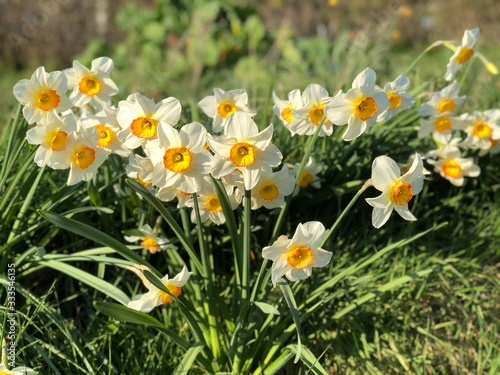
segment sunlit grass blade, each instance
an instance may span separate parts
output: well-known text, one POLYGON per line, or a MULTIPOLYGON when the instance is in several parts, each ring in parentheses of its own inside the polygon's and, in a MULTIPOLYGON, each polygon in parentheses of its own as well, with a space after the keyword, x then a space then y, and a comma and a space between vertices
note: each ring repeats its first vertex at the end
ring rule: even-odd
POLYGON ((294 362, 298 361, 301 355, 301 350, 302 346, 301 341, 301 321, 299 312, 298 312, 296 303, 291 289, 288 283, 284 280, 280 279, 277 284, 278 284, 282 292, 288 307, 289 307, 295 326, 297 334, 297 344, 295 354, 296 354, 294 362))
POLYGON ((131 300, 125 293, 115 286, 106 281, 80 269, 66 263, 53 260, 45 260, 41 259, 38 263, 44 266, 54 269, 82 282, 103 293, 107 296, 125 305, 131 300))
POLYGON ((96 242, 114 249, 121 255, 133 263, 137 263, 146 266, 152 270, 154 270, 153 266, 136 253, 132 251, 126 246, 114 238, 98 230, 93 227, 78 221, 52 212, 39 210, 39 214, 53 224, 64 229, 89 239, 96 242))
POLYGON ((307 366, 308 370, 315 374, 320 375, 327 375, 329 374, 321 365, 318 358, 305 346, 301 346, 301 348, 294 344, 289 344, 286 348, 296 354, 300 355, 300 360, 307 366))
POLYGON ((204 346, 202 343, 194 343, 186 352, 183 356, 178 366, 175 371, 176 374, 187 374, 191 369, 199 353, 203 350, 204 346))

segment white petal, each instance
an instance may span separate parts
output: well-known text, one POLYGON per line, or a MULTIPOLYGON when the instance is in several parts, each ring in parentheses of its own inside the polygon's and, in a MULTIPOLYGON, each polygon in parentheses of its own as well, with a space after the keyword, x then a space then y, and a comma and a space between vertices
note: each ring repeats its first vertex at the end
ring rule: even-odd
POLYGON ((372 165, 372 176, 371 176, 373 185, 377 190, 382 191, 386 191, 392 183, 393 184, 400 176, 400 170, 396 162, 387 156, 380 156, 375 158, 372 165))

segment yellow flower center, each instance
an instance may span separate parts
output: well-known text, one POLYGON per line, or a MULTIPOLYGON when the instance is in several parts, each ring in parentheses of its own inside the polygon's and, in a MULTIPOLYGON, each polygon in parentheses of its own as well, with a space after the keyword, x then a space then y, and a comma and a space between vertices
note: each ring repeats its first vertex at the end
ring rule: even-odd
POLYGON ((294 268, 303 269, 311 265, 314 259, 311 248, 306 246, 297 246, 290 249, 287 254, 287 262, 290 266, 294 268))
POLYGON ((489 126, 484 122, 480 120, 475 122, 473 126, 472 133, 475 136, 479 138, 488 138, 491 136, 492 130, 490 126, 489 126))
POLYGON ((452 125, 451 121, 447 118, 438 118, 435 122, 434 126, 436 131, 442 133, 446 132, 452 129, 452 125))
MULTIPOLYGON (((176 297, 180 296, 182 292, 182 288, 174 285, 172 284, 165 284, 165 287, 168 289, 170 293, 176 297)), ((171 296, 165 292, 164 292, 160 290, 159 293, 161 296, 162 300, 162 304, 167 304, 172 302, 173 300, 171 296)))
POLYGON ((460 164, 455 161, 450 159, 444 162, 441 168, 443 173, 447 176, 453 178, 457 178, 461 176, 461 168, 460 164))
POLYGON ((292 110, 292 106, 288 106, 290 107, 286 107, 281 113, 281 117, 289 124, 291 123, 294 117, 292 110))
POLYGON ((98 145, 98 146, 102 147, 109 146, 111 142, 112 142, 116 135, 112 129, 103 124, 100 124, 96 126, 96 128, 99 136, 98 145))
POLYGON ((246 167, 254 163, 255 159, 255 151, 253 146, 245 142, 240 142, 242 143, 237 143, 231 148, 230 153, 230 159, 232 163, 238 167, 246 167))
POLYGON ((68 134, 66 132, 62 131, 57 131, 48 135, 48 143, 53 151, 57 151, 64 150, 65 148, 65 144, 66 138, 68 134))
POLYGON ((399 205, 407 205, 410 200, 411 200, 413 196, 413 192, 411 184, 406 182, 402 182, 398 181, 390 188, 389 197, 390 200, 399 205))
POLYGON ((454 110, 456 106, 456 104, 454 100, 450 99, 444 99, 439 102, 438 107, 439 112, 443 113, 446 112, 450 112, 454 110))
POLYGON ((303 171, 300 176, 298 180, 298 183, 300 187, 304 188, 308 186, 313 180, 313 177, 311 173, 307 171, 303 171))
POLYGON ((163 158, 163 163, 166 168, 174 172, 182 172, 190 168, 192 161, 192 157, 189 149, 182 147, 184 148, 171 148, 166 151, 163 158))
POLYGON ((456 57, 456 59, 459 64, 463 64, 466 62, 470 59, 474 52, 474 50, 470 48, 464 47, 463 46, 460 51, 456 57))
POLYGON ((136 177, 137 182, 144 186, 145 187, 147 187, 152 186, 152 182, 146 182, 142 179, 140 177, 138 173, 136 177))
POLYGON ((89 147, 85 146, 81 148, 76 152, 73 160, 79 168, 84 169, 88 167, 94 162, 95 158, 95 150, 89 147))
POLYGON ((218 113, 221 117, 226 118, 227 118, 233 113, 237 111, 237 109, 234 103, 228 101, 220 104, 219 103, 218 109, 218 113))
POLYGON ((139 244, 142 246, 146 249, 154 253, 155 252, 157 252, 159 248, 158 243, 152 237, 146 236, 142 242, 139 244))
POLYGON ((205 198, 205 207, 207 211, 212 212, 218 212, 222 211, 222 209, 221 205, 217 196, 210 196, 205 198))
POLYGON ((312 107, 309 113, 309 117, 313 125, 318 125, 321 121, 324 116, 324 104, 320 104, 316 106, 312 106, 312 107))
POLYGON ((401 96, 398 94, 394 92, 393 92, 388 95, 388 99, 390 103, 390 105, 388 109, 391 110, 397 109, 401 104, 401 96))
POLYGON ((265 183, 261 185, 259 192, 260 195, 263 200, 267 201, 271 201, 275 199, 279 196, 279 190, 277 186, 272 182, 265 182, 265 183))
POLYGON ((158 121, 154 119, 147 117, 139 117, 132 122, 130 126, 132 133, 136 136, 140 138, 144 138, 148 139, 156 137, 158 121))
POLYGON ((370 97, 367 97, 363 98, 356 104, 355 109, 355 113, 358 118, 363 121, 364 121, 370 118, 377 112, 378 108, 376 103, 374 99, 370 97))
POLYGON ((48 111, 52 109, 57 108, 60 102, 60 97, 56 92, 55 90, 47 89, 39 92, 38 93, 36 101, 37 105, 38 108, 45 111, 48 111))
POLYGON ((90 96, 94 96, 95 95, 101 91, 101 84, 100 82, 97 78, 90 76, 86 77, 85 77, 80 81, 79 86, 79 91, 86 95, 90 96))

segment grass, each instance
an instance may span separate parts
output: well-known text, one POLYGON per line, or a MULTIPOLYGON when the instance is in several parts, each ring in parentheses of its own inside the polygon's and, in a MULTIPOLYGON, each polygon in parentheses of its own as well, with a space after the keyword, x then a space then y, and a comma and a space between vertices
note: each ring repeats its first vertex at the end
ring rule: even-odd
MULTIPOLYGON (((422 192, 412 201, 411 210, 419 220, 409 224, 394 215, 380 231, 371 228, 371 208, 360 198, 323 247, 334 252, 328 268, 314 273, 306 282, 257 290, 257 300, 277 309, 281 315, 266 314, 253 305, 243 316, 244 307, 235 308, 233 249, 226 227, 204 226, 201 238, 195 227, 183 222, 183 214, 167 203, 167 211, 180 225, 188 243, 176 242, 181 250, 150 255, 136 247, 130 248, 134 255, 146 258, 162 275, 192 260, 184 249, 206 241, 207 261, 213 263, 215 300, 220 306, 219 315, 211 315, 212 306, 204 305, 207 279, 195 274, 177 303, 153 310, 150 321, 143 317, 105 314, 122 292, 129 297, 143 292, 143 285, 122 265, 130 254, 92 233, 74 234, 69 218, 88 225, 123 243, 123 232, 155 221, 159 213, 123 178, 124 161, 116 156, 108 159, 94 182, 65 187, 66 174, 46 168, 43 172, 32 163, 34 148, 23 141, 27 125, 19 121, 2 127, 0 247, 2 270, 7 263, 16 262, 17 361, 45 374, 182 373, 178 370, 189 362, 192 374, 206 373, 205 352, 199 352, 195 344, 190 348, 194 364, 172 340, 172 333, 191 344, 210 336, 205 333, 207 316, 215 320, 224 358, 230 332, 241 332, 236 338, 253 359, 249 367, 253 373, 305 374, 322 373, 318 363, 330 374, 496 374, 500 367, 499 327, 500 289, 500 223, 498 154, 481 158, 482 175, 457 189, 435 174, 427 178, 422 192), (68 228, 51 224, 49 212, 59 213, 68 228), (190 306, 195 321, 188 320, 182 306, 190 306), (204 332, 197 337, 197 323, 204 332), (157 329, 156 320, 168 331, 157 329)), ((122 99, 149 73, 148 89, 160 96, 167 92, 183 101, 183 123, 202 116, 194 104, 216 87, 228 89, 244 86, 250 94, 252 107, 260 110, 256 120, 263 129, 271 120, 277 125, 273 141, 279 146, 288 162, 299 161, 307 142, 304 137, 292 136, 271 117, 270 91, 275 89, 282 98, 287 91, 316 81, 328 87, 332 96, 336 88, 349 86, 354 76, 366 66, 389 68, 380 71, 379 82, 395 78, 417 53, 397 50, 386 55, 385 34, 364 49, 349 48, 348 33, 342 34, 334 45, 321 38, 277 40, 266 57, 257 53, 243 57, 235 66, 205 70, 195 88, 187 80, 167 89, 168 81, 140 69, 146 61, 131 61, 138 75, 128 82, 128 70, 117 70, 116 83, 123 83, 122 99), (312 50, 322 52, 311 57, 312 50)), ((299 221, 320 220, 329 228, 370 174, 370 162, 378 155, 387 154, 401 162, 416 150, 423 152, 430 146, 416 139, 416 106, 386 126, 374 126, 368 134, 350 143, 341 142, 341 131, 336 129, 332 137, 319 139, 312 153, 328 166, 319 191, 305 191, 290 202, 281 233, 292 233, 299 221)), ((485 87, 483 83, 490 77, 477 61, 462 83, 469 97, 464 110, 487 109, 499 102, 498 78, 485 87)), ((260 250, 268 245, 279 210, 250 212, 252 227, 249 238, 251 245, 250 280, 255 280, 261 263, 260 250)), ((442 83, 434 78, 436 70, 443 71, 448 56, 438 50, 425 57, 411 78, 415 93, 433 89, 442 83)), ((176 239, 165 213, 160 227, 168 238, 176 239)), ((233 364, 225 360, 218 373, 231 373, 233 364)), ((375 189, 368 189, 361 198, 375 196, 375 189)), ((10 87, 20 78, 2 83, 10 87)), ((13 109, 14 97, 7 105, 13 109)), ((7 316, 7 304, 1 310, 7 316)))

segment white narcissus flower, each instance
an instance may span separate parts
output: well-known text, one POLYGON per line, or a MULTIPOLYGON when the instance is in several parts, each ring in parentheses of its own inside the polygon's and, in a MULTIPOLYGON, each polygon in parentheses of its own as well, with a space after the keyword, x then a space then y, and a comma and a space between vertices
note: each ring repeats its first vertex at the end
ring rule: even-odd
MULTIPOLYGON (((293 133, 301 135, 313 135, 316 131, 317 127, 325 115, 325 109, 332 99, 326 89, 317 84, 311 84, 302 92, 302 106, 299 108, 292 111, 294 117, 288 128, 293 133)), ((333 130, 333 124, 326 118, 318 135, 319 136, 327 136, 332 134, 333 130)))
POLYGON ((171 126, 175 126, 179 121, 181 114, 181 104, 176 98, 172 97, 167 98, 157 103, 150 99, 138 93, 133 93, 124 101, 120 101, 118 105, 117 121, 122 129, 117 135, 127 148, 132 150, 138 147, 146 144, 146 142, 157 138, 157 131, 160 122, 163 122, 171 126))
MULTIPOLYGON (((223 210, 215 189, 210 179, 206 177, 206 183, 199 193, 197 193, 197 198, 201 222, 203 223, 210 220, 217 225, 220 225, 226 222, 223 210)), ((225 189, 229 200, 230 205, 233 210, 238 207, 238 203, 236 200, 234 192, 234 187, 229 185, 225 185, 225 189)), ((196 214, 194 207, 194 201, 191 197, 185 204, 185 206, 193 208, 191 212, 191 220, 193 223, 197 223, 196 214)))
POLYGON ((42 66, 35 70, 30 80, 24 79, 20 81, 14 86, 13 91, 14 95, 19 102, 24 105, 23 114, 29 124, 36 122, 43 125, 57 121, 56 117, 58 113, 63 113, 71 108, 71 102, 65 95, 67 91, 67 79, 63 72, 57 71, 46 73, 45 68, 42 66))
POLYGON ((403 219, 410 221, 415 221, 416 219, 413 214, 409 211, 408 206, 409 201, 422 190, 424 177, 423 172, 423 165, 421 156, 416 153, 413 163, 407 172, 402 175, 399 167, 395 161, 387 156, 378 156, 373 162, 371 179, 374 187, 383 193, 375 198, 366 198, 367 203, 373 207, 372 218, 372 223, 375 228, 379 228, 387 222, 394 209, 403 219))
POLYGON ((358 137, 371 127, 377 120, 378 115, 382 113, 391 106, 386 93, 375 85, 376 75, 372 69, 367 68, 355 78, 351 88, 345 93, 340 92, 334 97, 326 108, 326 114, 328 118, 333 124, 341 126, 347 124, 347 129, 341 138, 345 141, 350 141, 358 137))
MULTIPOLYGON (((169 294, 159 289, 154 285, 150 283, 148 292, 144 294, 139 294, 135 296, 133 300, 129 302, 127 306, 132 309, 147 313, 148 313, 154 308, 163 304, 171 303, 173 299, 169 294)), ((187 282, 192 273, 187 270, 186 266, 184 266, 181 272, 172 279, 169 279, 168 275, 164 276, 161 280, 166 289, 168 289, 170 293, 176 297, 180 296, 182 292, 182 288, 187 282)))
POLYGON ((202 99, 198 104, 205 114, 209 117, 213 119, 212 130, 217 133, 222 132, 226 125, 229 117, 236 112, 243 112, 252 117, 257 113, 247 107, 248 101, 248 95, 244 89, 240 89, 228 91, 227 92, 219 88, 214 88, 214 96, 208 96, 202 99))
POLYGON ((297 173, 300 166, 300 162, 293 165, 293 170, 296 176, 297 184, 294 193, 293 193, 295 197, 298 194, 301 188, 305 188, 310 186, 316 189, 321 189, 321 182, 318 175, 324 168, 324 163, 316 163, 316 162, 313 156, 310 156, 299 177, 297 173))
POLYGON ((158 131, 158 139, 148 142, 145 148, 145 152, 154 166, 153 177, 153 185, 160 187, 173 187, 187 193, 192 193, 200 191, 204 182, 203 178, 210 173, 212 157, 210 153, 205 149, 206 139, 206 129, 199 123, 192 123, 184 125, 179 131, 169 125, 164 123, 160 123, 158 131))
POLYGON ((177 203, 177 208, 187 207, 186 204, 192 197, 192 193, 188 193, 173 187, 162 187, 157 190, 156 197, 160 200, 165 202, 169 202, 177 199, 178 205, 177 203))
POLYGON ((1 364, 0 365, 0 375, 36 375, 39 373, 38 372, 30 368, 23 366, 19 366, 9 370, 3 363, 1 364))
POLYGON ((461 119, 451 115, 450 113, 445 113, 433 116, 428 119, 421 119, 421 125, 418 131, 418 138, 423 138, 431 134, 436 137, 440 135, 450 134, 454 130, 460 130, 462 127, 462 123, 461 119))
POLYGON ((378 115, 377 121, 387 121, 398 112, 403 109, 409 108, 414 102, 415 98, 407 93, 408 88, 410 84, 409 78, 402 74, 393 81, 386 84, 383 90, 386 94, 388 98, 390 105, 386 110, 378 115))
POLYGON ((139 231, 143 234, 140 236, 124 236, 125 240, 132 243, 134 242, 141 241, 139 246, 142 246, 151 253, 155 253, 161 250, 164 250, 168 248, 176 249, 176 246, 172 245, 168 239, 156 235, 147 223, 139 228, 139 231))
POLYGON ((291 281, 305 279, 311 276, 313 267, 324 267, 331 261, 332 253, 319 247, 323 240, 325 232, 325 228, 322 223, 315 221, 298 224, 294 236, 290 239, 286 236, 281 236, 270 246, 263 247, 262 254, 263 258, 269 259, 273 261, 271 278, 274 286, 281 277, 285 276, 291 281))
POLYGON ((93 128, 90 129, 82 129, 77 132, 70 132, 66 138, 66 149, 62 152, 52 154, 52 162, 59 167, 70 168, 69 176, 66 185, 70 186, 82 181, 90 181, 96 174, 99 167, 110 153, 96 146, 98 138, 97 130, 93 128))
POLYGON ((288 96, 288 100, 281 100, 273 91, 272 95, 274 104, 273 111, 277 117, 281 120, 284 126, 291 132, 292 136, 296 133, 289 128, 294 118, 294 112, 292 111, 302 108, 303 104, 301 95, 300 90, 296 89, 289 92, 288 96))
POLYGON ((295 179, 286 166, 277 172, 267 171, 263 171, 260 176, 259 181, 251 191, 251 209, 255 210, 264 207, 268 209, 271 209, 283 206, 285 197, 293 193, 295 186, 295 179))
POLYGON ((127 157, 131 154, 131 150, 126 147, 118 138, 117 134, 121 129, 116 120, 116 109, 108 107, 104 107, 103 110, 95 114, 87 113, 80 118, 80 124, 82 128, 90 128, 95 127, 99 138, 97 144, 97 146, 111 153, 113 153, 123 157, 127 157))
POLYGON ((118 93, 118 88, 115 83, 111 80, 110 75, 114 67, 113 61, 108 57, 99 57, 92 61, 90 70, 76 60, 73 63, 73 67, 64 71, 68 81, 68 87, 71 91, 70 98, 74 105, 78 107, 82 107, 88 104, 98 110, 111 104, 111 97, 118 93))
POLYGON ((451 57, 447 65, 447 70, 445 76, 445 80, 450 81, 454 79, 456 74, 462 67, 472 56, 474 53, 474 47, 478 39, 480 32, 478 28, 475 28, 471 30, 465 30, 460 47, 459 45, 451 57))
POLYGON ((214 178, 220 178, 229 175, 237 169, 241 172, 243 176, 245 189, 250 190, 256 185, 263 170, 268 170, 279 165, 282 159, 282 155, 280 151, 271 141, 273 133, 273 126, 271 125, 259 133, 256 123, 245 113, 237 112, 230 117, 226 126, 224 135, 217 137, 208 136, 209 148, 215 152, 212 170, 211 172, 214 178))
POLYGON ((464 115, 462 119, 465 125, 464 130, 467 134, 467 138, 463 141, 470 149, 479 149, 483 151, 490 149, 494 143, 500 139, 500 127, 497 123, 500 118, 500 110, 496 109, 482 112, 477 111, 470 115, 464 115))
POLYGON ((34 158, 35 163, 40 167, 47 165, 54 169, 64 169, 68 167, 66 164, 58 165, 54 160, 53 154, 62 153, 66 150, 66 138, 70 132, 77 131, 77 125, 75 116, 71 113, 61 117, 57 115, 50 118, 52 120, 43 125, 37 125, 26 132, 28 143, 39 146, 34 158))
POLYGON ((462 104, 465 100, 467 96, 458 96, 459 86, 457 81, 455 81, 438 92, 433 92, 428 101, 423 104, 419 109, 418 114, 422 117, 427 117, 440 115, 446 113, 450 113, 454 111, 456 107, 462 104))
POLYGON ((134 154, 129 155, 129 161, 126 167, 126 173, 127 177, 134 179, 138 182, 145 187, 151 187, 152 185, 154 166, 149 158, 134 154))
POLYGON ((427 162, 435 167, 433 169, 455 186, 462 186, 464 183, 464 177, 475 177, 479 176, 481 171, 479 166, 475 165, 472 158, 462 158, 461 155, 460 150, 454 147, 443 148, 441 153, 439 155, 437 160, 428 159, 427 162))

